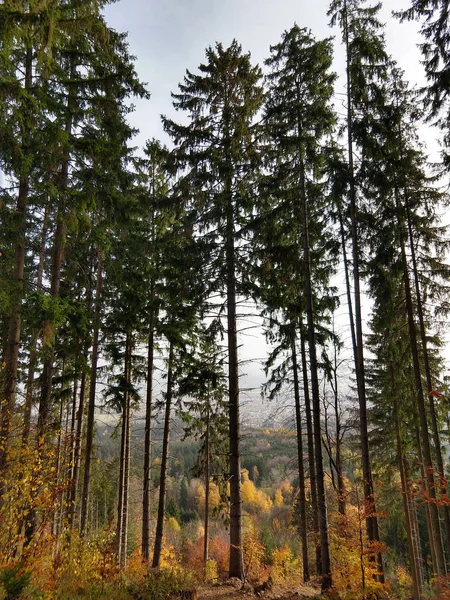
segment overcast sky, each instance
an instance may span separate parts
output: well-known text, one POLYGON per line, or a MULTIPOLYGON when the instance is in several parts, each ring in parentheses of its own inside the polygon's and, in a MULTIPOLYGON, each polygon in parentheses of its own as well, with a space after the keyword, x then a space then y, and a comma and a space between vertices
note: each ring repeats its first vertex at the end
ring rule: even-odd
MULTIPOLYGON (((142 81, 147 83, 152 96, 150 101, 136 102, 136 110, 129 120, 141 131, 135 143, 142 147, 146 140, 155 137, 167 141, 162 131, 160 120, 161 113, 173 116, 170 92, 175 92, 187 69, 196 72, 198 65, 205 60, 205 48, 221 41, 226 48, 234 38, 242 45, 244 52, 250 52, 254 63, 262 64, 269 54, 269 47, 279 42, 283 31, 292 27, 295 22, 301 27, 308 27, 318 39, 335 35, 338 43, 341 34, 328 26, 328 0, 122 0, 106 7, 107 23, 119 32, 128 32, 131 53, 136 56, 137 71, 142 81)), ((381 15, 386 27, 388 50, 405 70, 411 82, 421 81, 423 76, 419 61, 417 23, 400 24, 391 17, 391 11, 407 7, 409 0, 385 0, 381 15)), ((335 69, 340 76, 338 85, 343 85, 344 64, 342 48, 336 42, 335 69)))

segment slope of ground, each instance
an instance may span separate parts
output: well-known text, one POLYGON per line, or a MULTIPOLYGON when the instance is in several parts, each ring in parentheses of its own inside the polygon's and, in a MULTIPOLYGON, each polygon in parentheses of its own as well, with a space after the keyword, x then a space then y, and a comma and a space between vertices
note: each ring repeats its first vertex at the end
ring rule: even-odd
POLYGON ((213 585, 203 585, 198 588, 198 600, 251 600, 259 597, 268 600, 309 600, 320 596, 320 587, 316 585, 294 585, 287 583, 278 585, 274 584, 272 588, 260 594, 255 594, 252 586, 246 586, 242 589, 241 581, 230 580, 224 583, 213 585))

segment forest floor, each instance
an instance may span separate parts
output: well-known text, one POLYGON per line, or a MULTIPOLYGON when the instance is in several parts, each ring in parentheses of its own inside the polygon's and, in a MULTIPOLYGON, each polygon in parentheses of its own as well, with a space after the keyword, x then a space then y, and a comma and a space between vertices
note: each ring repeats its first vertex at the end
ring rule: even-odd
POLYGON ((215 585, 203 585, 198 588, 198 600, 251 600, 259 597, 265 600, 308 600, 320 597, 320 585, 312 583, 307 585, 300 585, 291 583, 275 584, 270 588, 256 595, 252 586, 246 585, 242 589, 242 583, 238 580, 229 580, 215 585))

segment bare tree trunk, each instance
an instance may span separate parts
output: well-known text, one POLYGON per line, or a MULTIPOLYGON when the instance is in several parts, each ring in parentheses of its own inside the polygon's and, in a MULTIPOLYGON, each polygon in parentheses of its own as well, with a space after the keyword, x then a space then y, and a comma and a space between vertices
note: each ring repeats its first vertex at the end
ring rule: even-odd
POLYGON ((309 228, 307 206, 306 187, 304 175, 304 166, 302 162, 300 171, 301 175, 300 185, 301 193, 301 202, 303 245, 304 289, 307 320, 307 333, 310 364, 311 384, 313 407, 313 423, 317 485, 318 512, 322 565, 322 591, 332 588, 331 561, 328 534, 328 528, 323 461, 321 423, 320 418, 320 396, 318 380, 318 371, 316 351, 315 329, 311 282, 309 236, 309 228))
POLYGON ((128 426, 127 422, 126 399, 125 396, 123 400, 122 415, 121 440, 120 457, 118 492, 117 523, 115 545, 119 564, 121 564, 121 544, 123 533, 123 515, 124 493, 125 465, 126 429, 128 426))
POLYGON ((73 467, 71 480, 69 488, 69 500, 68 521, 69 531, 72 531, 74 525, 76 504, 77 500, 77 495, 81 462, 82 434, 85 403, 86 379, 86 373, 82 372, 81 378, 79 398, 78 409, 76 415, 76 426, 73 453, 73 467))
POLYGON ((303 452, 303 439, 301 419, 300 396, 298 372, 297 355, 295 337, 292 346, 292 356, 294 383, 295 409, 296 421, 297 443, 297 447, 299 474, 299 506, 302 547, 303 582, 308 582, 310 579, 308 549, 307 522, 306 509, 306 501, 305 478, 303 452))
POLYGON ((335 465, 337 476, 338 502, 338 512, 344 517, 346 513, 346 499, 347 495, 344 481, 342 465, 342 458, 341 449, 342 445, 341 430, 341 418, 339 402, 338 377, 338 360, 336 343, 334 346, 333 382, 332 386, 333 390, 334 403, 336 447, 335 454, 335 465))
MULTIPOLYGON (((419 275, 417 263, 416 250, 414 244, 414 240, 411 215, 409 207, 408 194, 405 192, 408 229, 409 246, 412 260, 413 273, 412 273, 416 295, 417 315, 419 320, 421 344, 422 344, 424 366, 426 378, 432 429, 433 442, 436 455, 437 466, 441 483, 441 493, 447 496, 447 483, 445 474, 443 458, 436 413, 433 392, 433 385, 429 360, 425 322, 419 279, 419 275)), ((447 550, 450 551, 450 508, 447 504, 443 504, 442 509, 444 520, 445 537, 447 542, 447 550)))
POLYGON ((170 342, 168 365, 167 385, 165 403, 165 416, 163 438, 162 449, 161 468, 157 522, 156 529, 152 568, 159 568, 161 559, 162 546, 164 530, 164 521, 166 501, 167 479, 168 456, 170 435, 170 421, 172 400, 174 349, 173 343, 170 342))
POLYGON ((420 541, 418 536, 417 517, 411 494, 411 487, 408 481, 406 466, 406 459, 403 452, 399 417, 397 407, 395 408, 396 418, 396 437, 398 462, 401 479, 406 528, 410 561, 411 573, 413 584, 413 596, 414 600, 421 600, 423 587, 423 579, 422 558, 420 546, 420 541))
MULTIPOLYGON (((63 460, 63 426, 62 424, 64 412, 64 405, 62 397, 60 401, 59 422, 59 427, 57 437, 56 466, 56 470, 55 475, 58 486, 61 480, 61 467, 63 460)), ((56 503, 54 507, 54 512, 52 530, 53 535, 56 539, 59 532, 58 509, 58 503, 56 503)), ((64 376, 64 365, 63 363, 62 372, 62 376, 64 376)))
POLYGON ((119 562, 122 567, 126 566, 128 551, 128 533, 129 511, 129 487, 130 471, 131 449, 130 439, 131 433, 131 394, 129 388, 131 381, 131 356, 132 350, 131 335, 127 334, 126 352, 125 361, 125 383, 127 387, 125 395, 124 418, 125 427, 124 448, 123 490, 122 499, 121 536, 119 541, 120 545, 119 562))
MULTIPOLYGON (((101 299, 103 287, 103 251, 99 247, 97 257, 97 278, 95 298, 94 329, 93 335, 90 376, 90 382, 88 408, 86 431, 86 441, 83 486, 81 502, 80 533, 83 537, 85 533, 87 518, 87 509, 89 500, 91 467, 94 429, 95 415, 95 403, 97 376, 97 372, 99 349, 100 315, 101 305, 101 299)), ((82 412, 79 418, 82 419, 82 412)))
POLYGON ((204 536, 203 557, 205 568, 208 560, 209 548, 209 514, 210 492, 210 412, 208 406, 205 425, 205 448, 206 452, 205 463, 205 507, 204 530, 204 536))
POLYGON ((234 217, 231 193, 231 182, 227 181, 226 192, 228 199, 227 222, 226 257, 227 279, 226 283, 227 309, 228 372, 229 397, 230 489, 230 553, 229 576, 244 579, 242 516, 241 476, 240 453, 240 412, 238 362, 237 334, 236 299, 236 275, 234 237, 234 217))
MULTIPOLYGON (((398 223, 403 269, 403 274, 410 343, 414 372, 417 402, 420 428, 420 436, 423 453, 425 475, 424 486, 424 493, 429 502, 427 502, 429 519, 427 521, 428 535, 433 541, 435 556, 433 567, 435 575, 439 578, 445 576, 446 570, 440 523, 436 499, 436 489, 434 477, 434 469, 432 458, 422 380, 418 351, 416 327, 414 320, 414 315, 412 298, 405 247, 402 232, 401 222, 398 223)), ((399 194, 396 190, 397 202, 399 194)))
POLYGON ((309 389, 308 367, 307 364, 305 332, 303 323, 301 321, 300 326, 300 334, 301 354, 303 383, 305 406, 307 430, 308 460, 310 480, 310 487, 312 511, 312 524, 315 541, 316 555, 315 557, 316 571, 317 576, 322 574, 322 568, 321 549, 319 541, 319 525, 317 495, 317 485, 315 461, 314 442, 312 419, 311 403, 309 389))
POLYGON ((152 412, 152 394, 154 351, 154 321, 153 310, 150 317, 149 328, 148 350, 147 361, 147 380, 146 403, 145 428, 144 457, 143 503, 142 530, 142 555, 148 561, 150 553, 150 495, 152 455, 151 438, 152 412))

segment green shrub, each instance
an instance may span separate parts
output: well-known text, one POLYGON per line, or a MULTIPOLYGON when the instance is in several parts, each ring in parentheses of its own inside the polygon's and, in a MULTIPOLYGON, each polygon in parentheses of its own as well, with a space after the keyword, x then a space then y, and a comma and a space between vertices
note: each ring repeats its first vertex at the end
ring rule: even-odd
POLYGON ((19 598, 21 594, 28 585, 31 577, 31 572, 25 570, 21 564, 14 565, 16 566, 4 568, 0 573, 0 582, 3 586, 6 595, 5 600, 15 600, 19 598))

